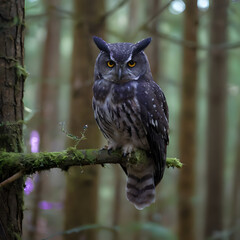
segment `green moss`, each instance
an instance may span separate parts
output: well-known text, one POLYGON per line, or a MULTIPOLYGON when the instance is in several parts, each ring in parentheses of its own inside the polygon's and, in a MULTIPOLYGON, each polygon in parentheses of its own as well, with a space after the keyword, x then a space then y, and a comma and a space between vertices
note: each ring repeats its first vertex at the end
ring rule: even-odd
POLYGON ((22 124, 26 124, 27 123, 23 120, 19 120, 15 122, 8 122, 10 121, 2 122, 0 123, 0 127, 7 127, 14 128, 15 130, 16 126, 18 127, 24 125, 22 124))
POLYGON ((1 130, 0 141, 1 151, 16 152, 21 152, 23 148, 23 145, 21 137, 22 135, 22 126, 23 122, 24 121, 20 120, 16 122, 11 122, 5 121, 7 122, 1 122, 0 125, 1 130))
POLYGON ((146 152, 142 150, 138 149, 140 150, 138 150, 134 153, 134 157, 136 160, 136 164, 140 164, 146 162, 147 156, 146 152))
POLYGON ((15 232, 14 231, 13 235, 16 240, 21 240, 21 238, 20 234, 19 234, 15 232))
POLYGON ((167 158, 167 167, 169 168, 170 167, 174 168, 174 167, 178 168, 182 168, 183 164, 181 163, 179 159, 175 158, 167 158))
POLYGON ((16 71, 18 77, 24 77, 25 80, 27 78, 29 74, 23 66, 22 68, 22 65, 17 61, 15 65, 16 71))
POLYGON ((82 159, 84 156, 89 160, 90 164, 94 164, 96 161, 96 155, 94 154, 93 153, 94 150, 92 149, 86 149, 84 152, 82 159))
MULTIPOLYGON (((121 150, 114 151, 110 155, 107 150, 88 149, 84 150, 78 150, 72 146, 65 151, 61 152, 51 152, 27 153, 29 154, 8 152, 4 151, 0 152, 0 180, 4 180, 7 178, 20 171, 22 171, 26 174, 32 174, 38 171, 44 170, 48 170, 52 168, 60 168, 66 172, 71 166, 80 166, 97 164, 114 163, 121 163, 126 162, 130 164, 140 164, 145 162, 148 158, 146 152, 142 150, 138 150, 123 160, 121 150)), ((182 163, 178 159, 174 158, 167 158, 167 167, 173 167, 182 168, 182 163)))
POLYGON ((16 153, 11 153, 2 151, 0 157, 0 179, 3 180, 10 176, 19 171, 18 165, 16 163, 16 153))

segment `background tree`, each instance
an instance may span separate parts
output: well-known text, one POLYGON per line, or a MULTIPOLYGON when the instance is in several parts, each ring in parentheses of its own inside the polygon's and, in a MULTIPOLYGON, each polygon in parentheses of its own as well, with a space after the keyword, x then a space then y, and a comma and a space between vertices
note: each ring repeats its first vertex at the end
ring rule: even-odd
MULTIPOLYGON (((179 196, 178 211, 178 231, 180 240, 191 240, 195 239, 195 207, 192 202, 195 192, 195 171, 196 149, 196 112, 197 101, 196 97, 197 85, 197 49, 184 46, 183 51, 183 62, 182 85, 182 98, 180 114, 180 129, 179 148, 180 156, 185 166, 179 174, 178 192, 179 196)), ((186 8, 184 14, 184 41, 191 41, 197 44, 198 15, 197 0, 196 0, 186 2, 186 8)))
MULTIPOLYGON (((24 0, 14 1, 0 1, 0 26, 1 30, 0 39, 0 150, 10 152, 22 152, 22 131, 23 109, 23 103, 24 81, 26 77, 26 72, 24 68, 24 0)), ((22 232, 23 204, 23 200, 22 196, 24 183, 22 177, 16 181, 3 188, 0 188, 0 239, 5 240, 15 240, 20 238, 22 232)), ((4 180, 9 173, 5 172, 0 172, 0 183, 4 180)))
MULTIPOLYGON (((92 1, 90 5, 89 0, 75 0, 74 3, 74 22, 74 37, 72 61, 71 86, 70 105, 70 111, 69 130, 71 134, 79 135, 85 125, 87 125, 88 129, 86 133, 86 139, 80 143, 78 147, 85 148, 91 148, 100 147, 100 133, 95 122, 91 106, 92 102, 93 67, 95 62, 97 50, 93 44, 92 36, 97 35, 102 35, 103 27, 103 22, 101 22, 100 16, 102 16, 104 9, 104 1, 92 1)), ((97 219, 98 191, 98 167, 87 167, 83 169, 79 168, 74 168, 70 169, 67 178, 65 209, 65 229, 69 229, 80 225, 96 223, 97 219)), ((64 238, 69 240, 78 238, 95 239, 95 231, 82 232, 82 233, 69 235, 64 238)), ((73 146, 74 142, 69 142, 68 146, 73 146)))
MULTIPOLYGON (((162 80, 158 77, 161 75, 161 71, 160 56, 161 55, 164 53, 160 52, 160 39, 155 38, 146 50, 147 54, 149 55, 149 59, 151 66, 151 70, 153 77, 153 78, 156 82, 160 82, 162 80)), ((156 15, 157 11, 161 8, 161 0, 153 0, 149 2, 148 2, 146 7, 147 7, 147 17, 156 16, 151 23, 150 30, 152 34, 156 35, 158 31, 160 24, 160 20, 159 15, 156 15)))
MULTIPOLYGON (((60 48, 60 29, 61 31, 60 17, 57 11, 57 8, 61 2, 58 0, 45 0, 44 3, 47 15, 46 30, 46 38, 44 44, 43 54, 42 59, 41 80, 39 88, 39 111, 36 115, 37 122, 37 126, 40 136, 40 151, 55 151, 59 150, 57 138, 58 128, 58 113, 59 79, 60 48)), ((35 197, 33 203, 33 208, 29 231, 29 239, 33 240, 38 238, 38 230, 40 209, 39 204, 43 197, 43 195, 49 195, 50 191, 51 180, 50 173, 40 172, 37 177, 35 192, 34 191, 35 197)))
MULTIPOLYGON (((232 240, 236 240, 240 238, 240 233, 239 229, 240 221, 240 177, 239 173, 240 169, 240 163, 239 159, 240 153, 240 135, 237 136, 236 147, 236 153, 233 175, 232 180, 233 189, 232 187, 231 212, 230 224, 229 228, 231 232, 232 230, 232 235, 230 239, 232 240)), ((239 118, 238 129, 238 134, 240 130, 240 120, 239 118)))
POLYGON ((227 20, 228 22, 227 12, 229 1, 227 0, 213 0, 211 8, 210 29, 210 43, 212 47, 209 54, 208 91, 208 100, 207 135, 206 141, 207 145, 207 177, 206 181, 207 185, 206 210, 205 227, 205 238, 210 237, 215 231, 219 231, 223 229, 223 174, 226 145, 226 117, 227 85, 227 54, 226 50, 220 47, 213 47, 217 45, 227 43, 227 20))

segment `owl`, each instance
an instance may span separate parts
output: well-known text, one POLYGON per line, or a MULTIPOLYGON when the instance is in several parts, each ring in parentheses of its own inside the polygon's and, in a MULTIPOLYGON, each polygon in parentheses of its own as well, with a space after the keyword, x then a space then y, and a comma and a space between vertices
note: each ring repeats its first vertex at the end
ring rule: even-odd
POLYGON ((107 140, 109 150, 121 149, 124 156, 127 156, 137 149, 142 149, 147 152, 148 160, 145 164, 123 164, 122 167, 127 176, 126 193, 127 199, 134 204, 135 207, 140 210, 148 206, 155 201, 155 187, 159 183, 163 176, 166 163, 166 148, 169 142, 168 135, 168 106, 164 94, 161 89, 154 81, 152 76, 148 59, 143 50, 150 44, 152 38, 147 38, 136 43, 108 43, 98 37, 92 37, 100 52, 96 60, 94 72, 93 99, 93 108, 96 121, 100 129, 107 140))

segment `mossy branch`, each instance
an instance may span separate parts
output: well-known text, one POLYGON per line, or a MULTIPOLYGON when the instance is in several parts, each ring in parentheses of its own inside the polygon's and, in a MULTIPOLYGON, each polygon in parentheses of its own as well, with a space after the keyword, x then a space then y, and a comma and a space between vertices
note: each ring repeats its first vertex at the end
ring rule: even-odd
MULTIPOLYGON (((68 170, 69 167, 74 166, 82 166, 100 164, 120 164, 128 161, 129 164, 135 164, 142 163, 147 160, 146 151, 138 150, 127 157, 123 158, 121 151, 117 150, 110 153, 106 150, 91 149, 83 150, 78 150, 75 148, 70 148, 66 150, 61 152, 51 152, 29 153, 20 153, 4 152, 0 152, 0 175, 7 179, 17 173, 21 172, 21 176, 24 175, 29 175, 34 173, 38 171, 47 170, 54 168, 59 168, 63 170, 68 170)), ((182 163, 178 159, 174 158, 167 158, 167 167, 173 167, 182 168, 182 163)), ((14 180, 17 178, 13 178, 14 180)))

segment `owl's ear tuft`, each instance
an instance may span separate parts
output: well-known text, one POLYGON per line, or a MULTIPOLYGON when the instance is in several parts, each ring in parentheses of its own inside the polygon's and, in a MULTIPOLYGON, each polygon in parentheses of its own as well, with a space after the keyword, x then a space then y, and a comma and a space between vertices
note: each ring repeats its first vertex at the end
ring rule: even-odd
POLYGON ((108 44, 102 39, 98 37, 94 36, 93 39, 95 43, 100 50, 105 52, 109 54, 110 52, 109 47, 108 49, 108 44))
POLYGON ((137 54, 145 49, 150 43, 152 39, 151 38, 147 38, 145 39, 144 39, 136 43, 133 50, 132 55, 133 55, 137 54))

